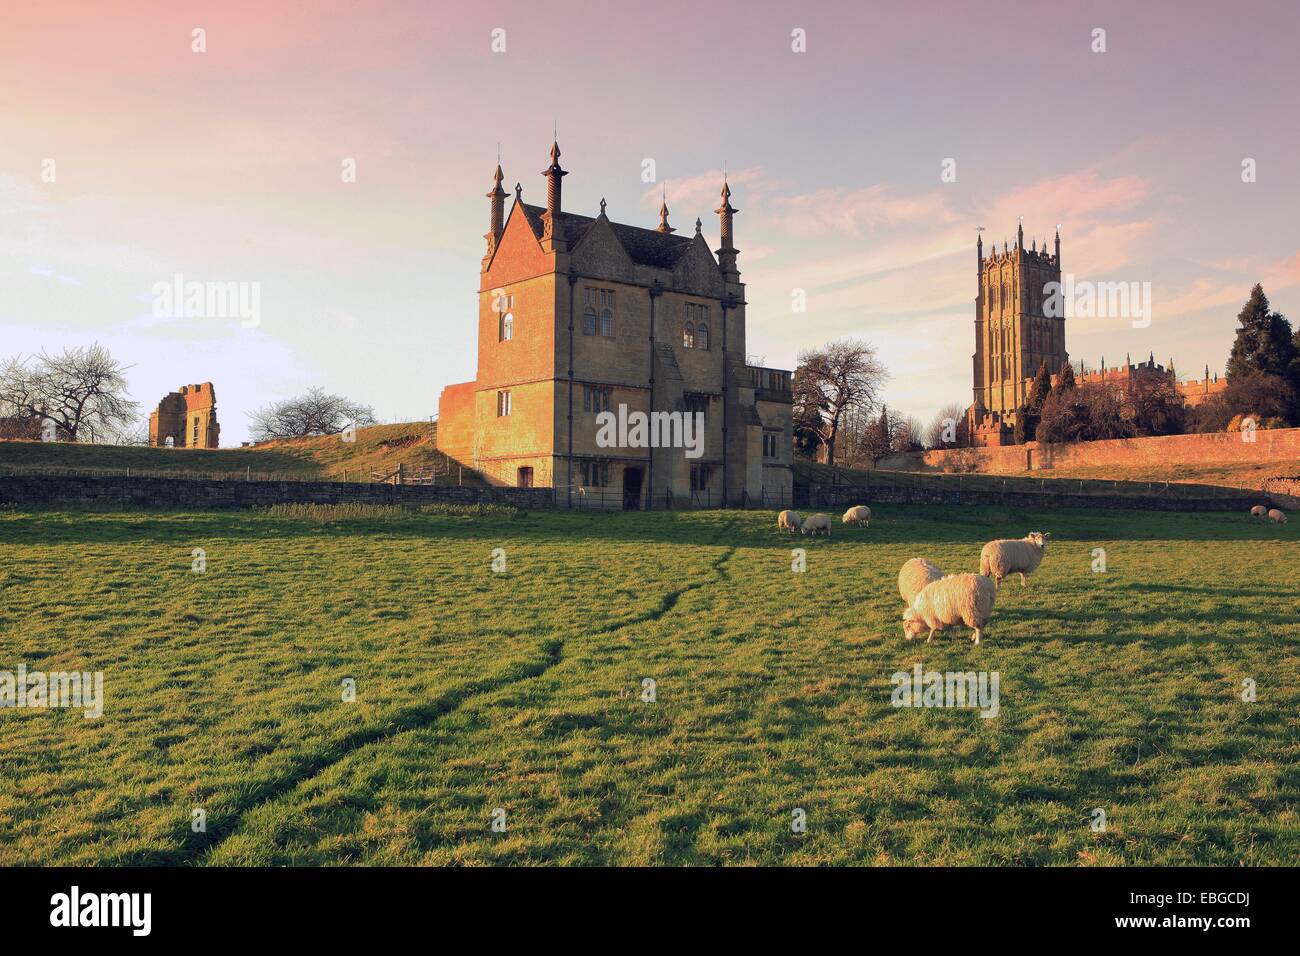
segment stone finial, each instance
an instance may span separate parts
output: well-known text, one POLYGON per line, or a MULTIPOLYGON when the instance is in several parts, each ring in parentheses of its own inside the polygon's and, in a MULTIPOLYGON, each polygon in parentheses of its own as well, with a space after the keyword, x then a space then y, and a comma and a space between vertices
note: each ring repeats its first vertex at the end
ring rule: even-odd
POLYGON ((548 183, 547 206, 547 213, 553 217, 561 212, 562 205, 561 198, 561 179, 568 173, 559 166, 559 158, 561 154, 557 142, 554 141, 550 152, 551 164, 543 173, 548 183))
POLYGON ((505 192, 502 188, 503 173, 499 162, 493 176, 494 184, 492 190, 486 195, 490 200, 491 205, 489 243, 490 249, 499 240, 503 230, 505 192))
POLYGON ((660 210, 660 222, 656 231, 665 234, 670 234, 676 230, 669 225, 668 219, 669 211, 666 202, 666 188, 663 192, 660 210))
POLYGON ((721 194, 722 203, 714 212, 720 216, 720 246, 717 251, 719 259, 719 267, 725 278, 735 281, 739 276, 736 261, 737 250, 734 245, 733 226, 733 217, 739 211, 731 206, 730 199, 731 192, 724 174, 724 184, 721 194))

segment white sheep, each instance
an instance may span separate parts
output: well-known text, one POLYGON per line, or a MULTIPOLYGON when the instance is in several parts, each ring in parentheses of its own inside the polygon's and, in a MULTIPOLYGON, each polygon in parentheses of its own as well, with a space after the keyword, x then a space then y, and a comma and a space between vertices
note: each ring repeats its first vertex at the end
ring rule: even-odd
POLYGON ((935 565, 926 559, 918 557, 909 560, 903 565, 899 574, 898 585, 900 594, 906 604, 910 606, 918 593, 929 584, 944 577, 943 572, 935 565))
POLYGON ((1263 519, 1267 513, 1266 507, 1262 505, 1256 505, 1251 508, 1250 513, 1251 517, 1263 519))
POLYGON ((1268 519, 1276 523, 1283 524, 1287 523, 1287 515, 1282 511, 1278 509, 1269 509, 1267 513, 1268 519))
POLYGON ((993 581, 983 575, 965 573, 942 577, 923 588, 903 615, 904 637, 910 640, 928 629, 927 644, 935 633, 949 626, 960 624, 973 628, 972 642, 977 645, 981 643, 982 630, 991 618, 996 598, 996 588, 993 581))
POLYGON ((819 531, 830 537, 831 525, 831 521, 828 515, 822 513, 818 513, 810 516, 804 520, 800 529, 803 534, 815 536, 819 531))
POLYGON ((1031 573, 1037 568, 1043 559, 1050 533, 1032 532, 1022 539, 1000 539, 987 543, 981 551, 979 574, 992 577, 996 589, 1002 579, 1019 572, 1022 584, 1027 584, 1026 574, 1031 573))
POLYGON ((864 505, 860 505, 849 508, 843 516, 842 521, 845 524, 856 524, 860 526, 865 526, 869 524, 871 515, 871 511, 869 507, 864 505))
POLYGON ((799 531, 802 525, 802 517, 795 511, 786 509, 780 512, 778 516, 778 528, 782 531, 788 531, 792 533, 799 531))

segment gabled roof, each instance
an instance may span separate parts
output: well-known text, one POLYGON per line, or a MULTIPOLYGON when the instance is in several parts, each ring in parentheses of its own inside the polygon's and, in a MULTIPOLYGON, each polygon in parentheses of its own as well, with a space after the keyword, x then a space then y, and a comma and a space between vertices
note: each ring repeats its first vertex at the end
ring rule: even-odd
MULTIPOLYGON (((655 230, 623 224, 608 220, 613 231, 631 259, 637 264, 671 270, 686 252, 694 239, 687 237, 661 233, 655 230)), ((569 249, 574 249, 594 222, 594 218, 561 211, 559 218, 569 249)), ((542 217, 546 208, 519 203, 535 236, 540 240, 543 232, 542 217)))

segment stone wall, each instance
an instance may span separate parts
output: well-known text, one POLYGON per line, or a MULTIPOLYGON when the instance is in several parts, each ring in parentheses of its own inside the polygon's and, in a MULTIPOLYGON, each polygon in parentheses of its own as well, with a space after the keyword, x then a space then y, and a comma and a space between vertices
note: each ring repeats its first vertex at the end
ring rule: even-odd
POLYGON ((1244 514, 1252 506, 1261 503, 1261 496, 1187 497, 1180 496, 1079 494, 960 488, 955 485, 941 488, 895 487, 873 485, 866 489, 843 486, 813 486, 808 492, 807 509, 833 508, 866 503, 934 504, 1007 507, 1050 510, 1062 508, 1079 508, 1093 510, 1227 511, 1240 511, 1244 514))
POLYGON ((262 507, 284 503, 358 503, 371 504, 490 503, 534 509, 548 507, 554 502, 551 489, 491 487, 403 485, 302 481, 232 481, 207 479, 41 475, 0 475, 0 503, 32 504, 117 505, 144 508, 200 508, 262 507))
MULTIPOLYGON (((366 504, 492 503, 530 509, 553 507, 555 493, 548 488, 395 485, 334 482, 281 481, 236 481, 201 479, 110 476, 24 475, 0 475, 0 503, 33 504, 112 505, 139 508, 213 509, 217 508, 264 507, 279 503, 366 504)), ((828 508, 863 503, 982 505, 1047 509, 1061 508, 1173 510, 1182 511, 1244 511, 1261 502, 1259 494, 1206 498, 1161 495, 1133 496, 961 488, 955 482, 945 487, 891 487, 883 485, 862 489, 846 486, 814 486, 807 491, 808 503, 797 502, 797 507, 828 508)))
POLYGON ((1294 461, 1300 458, 1300 428, 1256 430, 1254 442, 1244 442, 1242 433, 1221 433, 1168 436, 1059 444, 1030 442, 1023 445, 966 449, 934 450, 882 459, 877 465, 879 469, 930 472, 970 472, 1002 474, 1055 468, 1101 466, 1130 467, 1268 461, 1294 461))

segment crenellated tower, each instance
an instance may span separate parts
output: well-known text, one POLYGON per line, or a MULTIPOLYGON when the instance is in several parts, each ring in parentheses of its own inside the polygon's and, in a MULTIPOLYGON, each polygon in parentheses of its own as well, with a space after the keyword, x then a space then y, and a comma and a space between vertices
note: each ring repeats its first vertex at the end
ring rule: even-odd
POLYGON ((973 417, 976 424, 990 412, 1006 426, 1014 425, 1019 408, 1025 403, 1032 380, 1044 361, 1054 374, 1068 359, 1065 343, 1064 318, 1050 283, 1061 283, 1060 238, 1056 233, 1054 254, 1034 241, 1030 249, 1025 248, 1023 225, 1018 226, 1015 245, 1004 244, 1000 254, 995 246, 986 258, 981 236, 977 238, 978 279, 975 322, 976 348, 973 358, 973 417))

